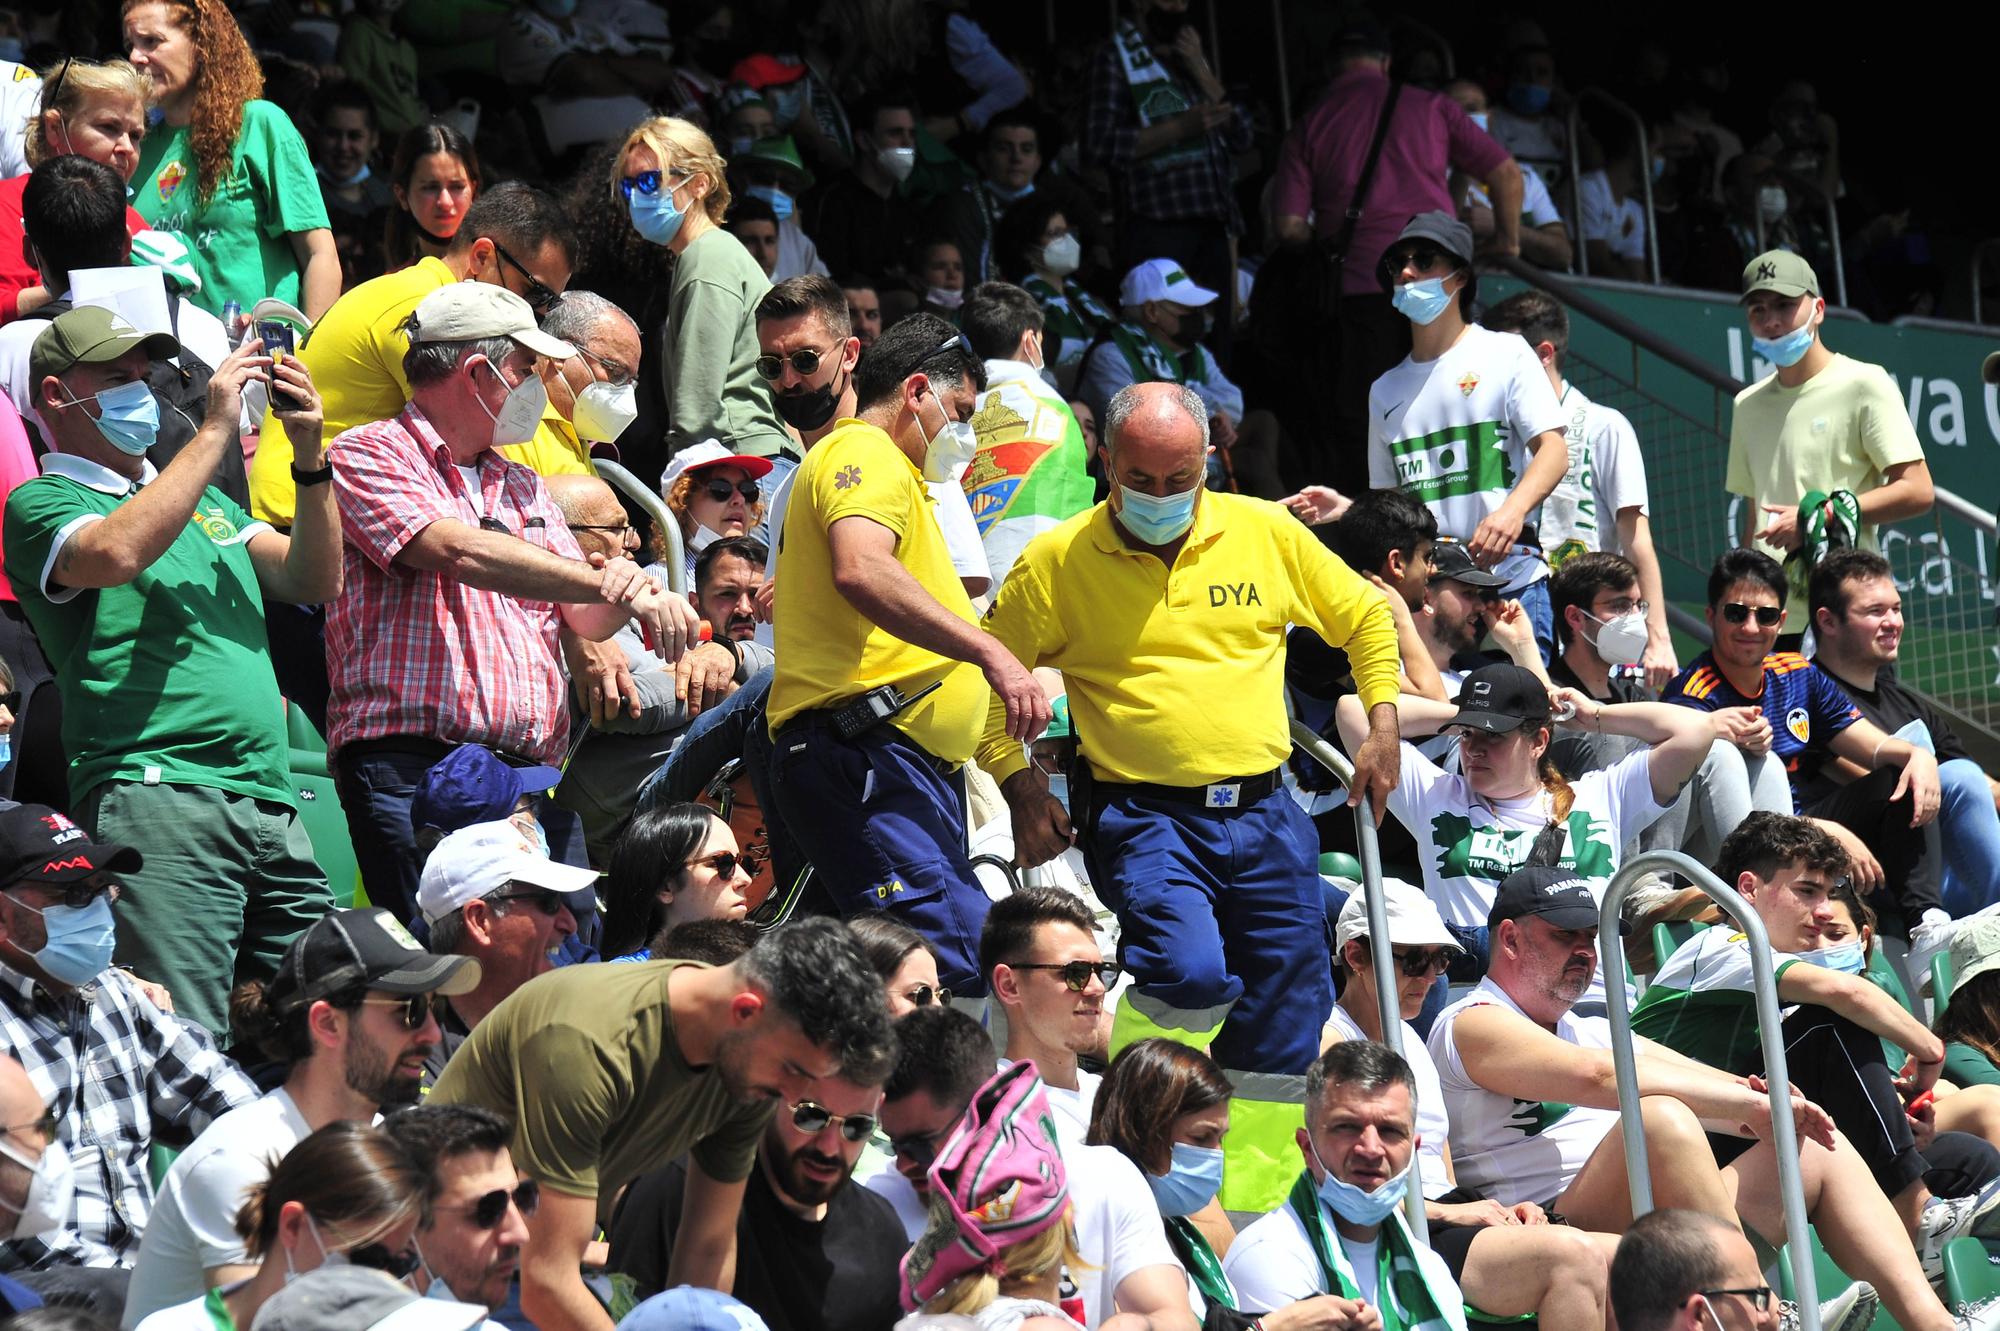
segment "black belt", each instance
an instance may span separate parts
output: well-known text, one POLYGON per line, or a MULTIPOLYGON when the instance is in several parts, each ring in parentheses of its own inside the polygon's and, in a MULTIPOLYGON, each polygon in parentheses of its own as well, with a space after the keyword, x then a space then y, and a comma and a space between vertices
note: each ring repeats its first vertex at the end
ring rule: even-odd
MULTIPOLYGON (((391 735, 356 741, 343 745, 336 756, 337 761, 353 761, 380 753, 414 754, 428 758, 433 762, 439 761, 460 746, 460 742, 447 742, 429 736, 413 735, 391 735)), ((512 767, 554 766, 558 765, 509 751, 493 749, 497 756, 512 767)))
POLYGON ((1260 775, 1230 779, 1198 786, 1174 786, 1151 783, 1118 783, 1099 779, 1095 784, 1101 796, 1120 795, 1153 798, 1211 808, 1245 808, 1265 798, 1282 786, 1283 768, 1277 768, 1260 775))

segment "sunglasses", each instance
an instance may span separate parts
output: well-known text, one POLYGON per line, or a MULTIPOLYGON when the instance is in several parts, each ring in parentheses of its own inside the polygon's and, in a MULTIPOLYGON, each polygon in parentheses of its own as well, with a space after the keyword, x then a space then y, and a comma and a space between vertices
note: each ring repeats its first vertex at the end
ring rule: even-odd
MULTIPOLYGON (((792 1106, 792 1127, 803 1135, 816 1136, 837 1120, 832 1111, 814 1101, 802 1100, 792 1106)), ((873 1114, 857 1113, 838 1117, 841 1135, 847 1142, 861 1142, 871 1138, 879 1122, 873 1114)))
POLYGON ((539 1202, 539 1183, 533 1179, 524 1179, 511 1190, 495 1189, 462 1206, 435 1208, 468 1215, 477 1229, 493 1230, 505 1216, 510 1203, 520 1211, 523 1216, 531 1216, 536 1212, 539 1202))
POLYGON ((73 910, 80 910, 89 907, 97 897, 109 892, 115 901, 118 889, 115 884, 93 884, 85 882, 65 885, 47 884, 34 884, 41 890, 55 894, 60 905, 73 910))
POLYGON ((679 178, 685 181, 689 172, 673 172, 664 174, 659 170, 647 170, 625 177, 618 183, 623 198, 628 201, 637 193, 644 196, 654 196, 659 192, 663 179, 679 178))
POLYGON ((824 358, 833 354, 833 349, 824 352, 811 348, 804 348, 784 356, 769 354, 760 355, 754 362, 757 372, 768 381, 776 382, 782 375, 786 363, 801 377, 810 376, 816 372, 824 358))
POLYGON ((904 992, 903 996, 915 1006, 920 1008, 931 1006, 934 1002, 940 1006, 948 1005, 952 998, 952 991, 947 987, 921 984, 904 992))
POLYGON ((761 493, 756 483, 749 480, 733 483, 719 479, 711 479, 703 483, 703 492, 711 500, 718 503, 726 503, 734 495, 739 496, 750 504, 757 501, 761 493))
POLYGON ((939 1140, 950 1132, 952 1128, 948 1127, 933 1132, 892 1139, 890 1145, 893 1156, 909 1160, 916 1167, 927 1169, 936 1158, 939 1140))
POLYGON ((21 707, 22 693, 18 690, 11 690, 0 693, 0 706, 17 713, 21 707))
POLYGON ((365 998, 360 1001, 365 1005, 383 1006, 400 1009, 399 1018, 405 1030, 414 1031, 419 1029, 434 1016, 439 1001, 437 994, 428 992, 393 998, 365 998))
POLYGON ((747 853, 723 852, 687 862, 687 867, 703 864, 710 866, 724 880, 735 877, 739 867, 746 877, 754 878, 762 869, 764 861, 747 853))
POLYGON ((1382 271, 1392 284, 1406 267, 1418 272, 1428 271, 1442 262, 1450 262, 1453 258, 1437 247, 1425 245, 1417 245, 1393 250, 1386 254, 1381 263, 1382 271))
POLYGON ((51 1109, 46 1111, 37 1119, 29 1122, 0 1127, 0 1134, 8 1134, 32 1129, 37 1130, 48 1140, 53 1141, 56 1136, 58 1117, 55 1111, 51 1109))
POLYGON ((1774 1293, 1768 1285, 1750 1287, 1700 1290, 1695 1292, 1704 1297, 1712 1297, 1724 1295, 1734 1295, 1750 1301, 1758 1312, 1768 1311, 1774 1293))
POLYGON ((552 889, 534 889, 512 892, 501 891, 488 896, 485 900, 496 903, 507 902, 521 902, 527 904, 545 916, 552 918, 560 914, 567 904, 563 896, 552 889))
POLYGON ((1786 611, 1781 607, 1768 606, 1752 607, 1732 602, 1721 606, 1722 616, 1727 623, 1740 626, 1754 613, 1758 625, 1765 628, 1774 627, 1782 623, 1786 611))
POLYGON ((1094 975, 1108 991, 1122 972, 1121 965, 1106 962, 1094 963, 1079 960, 1063 963, 1014 964, 1011 968, 1017 970, 1059 972, 1063 984, 1072 992, 1083 992, 1094 975))
POLYGON ((1419 978, 1447 968, 1450 961, 1450 954, 1445 948, 1422 948, 1400 949, 1392 947, 1391 953, 1402 975, 1407 978, 1419 978))
POLYGON ((383 1243, 373 1243, 347 1252, 348 1261, 353 1265, 380 1271, 399 1281, 414 1273, 422 1263, 421 1255, 413 1250, 407 1252, 393 1253, 383 1243))
POLYGON ((528 290, 523 297, 538 317, 545 315, 561 298, 561 294, 538 279, 501 246, 497 242, 493 242, 495 252, 506 264, 514 269, 528 285, 528 290))

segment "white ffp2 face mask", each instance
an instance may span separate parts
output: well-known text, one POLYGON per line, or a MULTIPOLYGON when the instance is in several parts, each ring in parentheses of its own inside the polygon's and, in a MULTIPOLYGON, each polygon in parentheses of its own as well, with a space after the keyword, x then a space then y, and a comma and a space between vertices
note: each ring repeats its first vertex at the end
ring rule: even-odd
POLYGON ((572 421, 579 437, 587 441, 614 442, 637 416, 636 384, 613 385, 607 382, 593 382, 577 395, 572 421))
POLYGON ((1644 613, 1636 610, 1602 621, 1585 610, 1585 616, 1598 625, 1595 649, 1601 660, 1611 666, 1634 666, 1642 661, 1648 640, 1644 613))
MULTIPOLYGON (((510 386, 505 400, 497 413, 487 407, 482 398, 474 398, 493 421, 491 444, 495 448, 523 444, 533 439, 548 405, 547 391, 539 376, 531 372, 518 384, 510 386)), ((487 361, 488 368, 505 383, 498 367, 487 361)))
MULTIPOLYGON (((0 1154, 32 1173, 29 1188, 11 1231, 12 1239, 32 1239, 51 1234, 70 1225, 75 1193, 74 1169, 69 1154, 61 1142, 51 1139, 47 1144, 39 1161, 30 1163, 8 1142, 0 1141, 0 1154)), ((0 1209, 14 1209, 5 1202, 0 1202, 0 1209)))

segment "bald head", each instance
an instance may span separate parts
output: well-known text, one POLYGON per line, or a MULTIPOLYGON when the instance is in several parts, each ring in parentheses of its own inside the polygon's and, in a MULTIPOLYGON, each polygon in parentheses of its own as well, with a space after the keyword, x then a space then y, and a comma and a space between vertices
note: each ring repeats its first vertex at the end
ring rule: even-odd
POLYGON ((0 1053, 0 1125, 8 1129, 0 1134, 0 1209, 5 1211, 0 1227, 9 1230, 25 1206, 34 1177, 32 1169, 41 1159, 50 1139, 37 1126, 47 1109, 41 1096, 18 1060, 0 1053))
POLYGON ((1209 438, 1208 409, 1194 389, 1167 381, 1131 384, 1114 396, 1107 408, 1103 429, 1107 448, 1114 452, 1124 443, 1175 443, 1205 454, 1209 438))
POLYGON ((637 533, 630 530, 627 512, 611 487, 595 475, 563 474, 543 478, 543 484, 571 531, 586 558, 595 553, 603 554, 607 559, 630 553, 638 548, 637 533))

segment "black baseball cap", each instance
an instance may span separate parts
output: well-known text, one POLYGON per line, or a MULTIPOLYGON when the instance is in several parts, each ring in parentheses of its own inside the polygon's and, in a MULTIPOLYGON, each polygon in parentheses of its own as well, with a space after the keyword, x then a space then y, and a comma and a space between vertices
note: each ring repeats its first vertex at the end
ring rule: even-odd
POLYGON ((1588 884, 1571 869, 1535 866, 1516 870, 1500 883, 1487 923, 1489 930, 1496 929, 1501 921, 1537 915, 1557 929, 1574 930, 1597 927, 1600 921, 1598 903, 1588 884))
POLYGON ((1440 537, 1432 543, 1431 558, 1433 569, 1431 581, 1449 578, 1474 587, 1496 589, 1506 585, 1507 579, 1479 567, 1465 544, 1452 537, 1440 537))
POLYGON ((100 872, 134 872, 142 868, 142 855, 132 847, 114 843, 96 843, 68 817, 50 807, 36 804, 20 804, 0 810, 0 888, 21 885, 62 885, 80 881, 100 872))
POLYGON ((482 970, 476 959, 455 955, 438 955, 425 950, 396 918, 383 908, 335 910, 317 921, 288 948, 269 987, 267 1001, 273 1010, 285 1014, 304 1005, 360 986, 393 994, 439 993, 448 996, 466 993, 479 984, 482 970))
POLYGON ((1546 724, 1552 719, 1547 685, 1531 671, 1510 663, 1497 663, 1477 668, 1464 676, 1458 697, 1458 711, 1447 725, 1468 727, 1492 734, 1508 734, 1526 725, 1546 724))
POLYGON ((1413 240, 1427 240, 1458 261, 1461 267, 1469 267, 1474 253, 1474 240, 1470 227, 1453 214, 1438 209, 1417 214, 1411 218, 1397 237, 1383 252, 1385 258, 1403 244, 1413 240))

